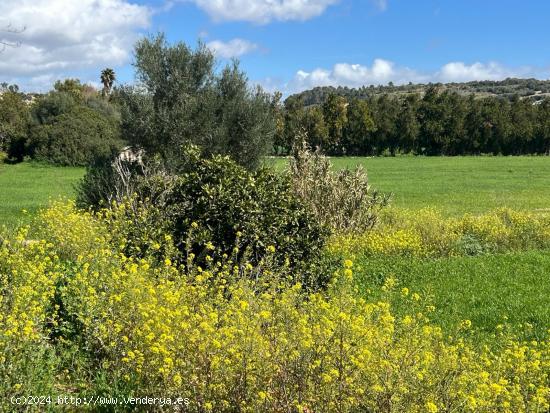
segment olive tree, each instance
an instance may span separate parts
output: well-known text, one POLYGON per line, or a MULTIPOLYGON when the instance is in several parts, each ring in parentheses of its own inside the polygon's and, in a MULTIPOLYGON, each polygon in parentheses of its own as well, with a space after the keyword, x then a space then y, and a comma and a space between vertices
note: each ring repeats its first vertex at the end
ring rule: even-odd
POLYGON ((122 105, 122 133, 132 146, 145 150, 148 155, 160 155, 166 162, 167 167, 177 169, 182 158, 180 150, 188 144, 196 144, 205 155, 220 154, 229 155, 243 166, 252 169, 258 165, 262 156, 271 150, 276 124, 274 99, 260 88, 251 88, 244 73, 239 68, 238 63, 234 61, 220 71, 216 70, 217 63, 211 51, 201 42, 194 50, 182 42, 170 45, 163 34, 139 41, 135 48, 135 66, 138 85, 119 88, 114 93, 113 99, 122 105))

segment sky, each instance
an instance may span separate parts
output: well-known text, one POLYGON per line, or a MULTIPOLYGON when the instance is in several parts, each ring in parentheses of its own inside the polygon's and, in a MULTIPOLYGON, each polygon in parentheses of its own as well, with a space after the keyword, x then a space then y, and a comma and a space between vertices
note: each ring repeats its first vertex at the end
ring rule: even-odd
POLYGON ((57 79, 76 78, 98 87, 100 70, 111 66, 117 74, 118 83, 134 83, 133 45, 141 37, 164 32, 170 42, 183 41, 194 47, 200 39, 215 53, 221 67, 233 58, 238 58, 251 83, 259 84, 269 91, 279 90, 287 95, 317 86, 338 85, 356 87, 372 84, 434 82, 457 82, 475 80, 497 80, 513 77, 550 78, 550 0, 206 0, 0 0, 0 42, 8 44, 0 49, 0 82, 17 83, 24 91, 47 91, 57 79))

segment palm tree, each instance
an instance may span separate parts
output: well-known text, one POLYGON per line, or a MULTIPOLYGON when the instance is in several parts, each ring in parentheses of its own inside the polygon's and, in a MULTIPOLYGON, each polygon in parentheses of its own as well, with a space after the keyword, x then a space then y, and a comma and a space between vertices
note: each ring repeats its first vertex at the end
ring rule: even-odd
POLYGON ((101 72, 101 76, 100 78, 103 85, 103 90, 102 92, 104 96, 108 95, 110 92, 112 88, 113 84, 116 79, 116 76, 114 70, 110 68, 106 68, 101 72))

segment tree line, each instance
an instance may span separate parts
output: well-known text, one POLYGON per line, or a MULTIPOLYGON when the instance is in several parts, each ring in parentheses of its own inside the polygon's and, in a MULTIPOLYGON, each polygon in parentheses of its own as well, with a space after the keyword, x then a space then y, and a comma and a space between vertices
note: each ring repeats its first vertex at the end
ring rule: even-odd
POLYGON ((346 155, 361 156, 406 154, 429 155, 465 155, 488 154, 516 155, 525 154, 548 154, 550 150, 550 98, 536 101, 515 96, 510 99, 499 97, 481 97, 471 94, 465 95, 433 85, 425 90, 424 94, 414 93, 403 95, 388 94, 372 95, 362 99, 356 97, 350 98, 331 93, 319 104, 306 106, 302 95, 291 96, 279 106, 277 128, 275 139, 275 154, 288 154, 291 150, 294 138, 299 133, 305 134, 309 145, 331 155, 346 155))
POLYGON ((11 161, 19 161, 28 158, 64 165, 87 165, 99 159, 105 160, 117 155, 123 147, 130 146, 161 157, 165 165, 177 169, 184 149, 190 144, 198 146, 204 155, 227 154, 248 169, 256 168, 266 154, 288 155, 298 139, 306 138, 308 145, 330 155, 360 156, 408 154, 429 155, 502 154, 504 155, 547 154, 550 150, 550 100, 544 93, 547 81, 510 79, 500 82, 473 82, 462 84, 367 87, 358 89, 336 88, 319 88, 289 97, 283 102, 281 93, 270 95, 258 87, 252 87, 236 62, 220 68, 210 50, 200 44, 194 49, 183 43, 169 44, 163 34, 138 41, 135 48, 136 84, 116 86, 114 70, 106 69, 101 73, 102 91, 72 79, 56 82, 52 91, 41 95, 22 94, 15 85, 0 84, 0 155, 5 152, 11 161), (517 88, 540 89, 536 99, 507 94, 517 88), (491 88, 506 90, 506 95, 486 95, 491 88), (477 93, 465 93, 472 88, 477 93))

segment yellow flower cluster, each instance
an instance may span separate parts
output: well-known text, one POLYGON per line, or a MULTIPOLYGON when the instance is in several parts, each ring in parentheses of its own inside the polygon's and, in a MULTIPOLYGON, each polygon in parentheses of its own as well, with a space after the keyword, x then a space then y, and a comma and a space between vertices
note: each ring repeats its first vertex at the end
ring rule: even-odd
POLYGON ((388 302, 370 300, 358 291, 353 279, 353 262, 347 259, 324 292, 306 292, 300 284, 288 284, 277 278, 277 268, 251 268, 242 263, 212 260, 210 267, 181 266, 158 257, 130 258, 111 246, 108 229, 100 217, 77 213, 71 204, 59 204, 43 214, 46 240, 25 246, 8 243, 0 249, 0 274, 11 295, 3 295, 2 308, 4 317, 0 323, 1 355, 27 342, 42 340, 51 328, 47 307, 57 293, 68 319, 78 323, 80 338, 86 351, 96 357, 93 364, 103 367, 111 383, 123 383, 135 395, 185 396, 192 401, 187 411, 237 411, 247 412, 312 411, 335 412, 367 411, 408 412, 514 412, 547 411, 550 407, 550 342, 520 343, 502 334, 499 349, 477 348, 459 336, 466 326, 454 333, 443 331, 429 322, 421 297, 403 288, 400 295, 410 308, 409 315, 395 317, 388 302), (257 281, 242 276, 243 271, 263 271, 257 281), (62 260, 70 263, 70 272, 64 270, 55 254, 64 254, 62 260))
POLYGON ((329 251, 351 256, 359 254, 370 255, 407 255, 419 257, 434 257, 478 254, 484 252, 500 252, 533 248, 546 248, 550 246, 550 215, 516 211, 505 208, 498 209, 483 215, 468 214, 458 218, 445 218, 438 211, 431 208, 426 208, 417 211, 390 209, 381 215, 381 221, 377 227, 360 235, 355 234, 337 235, 329 243, 329 251))
POLYGON ((48 358, 51 349, 48 344, 48 338, 44 328, 47 323, 54 329, 56 320, 51 318, 51 308, 53 304, 57 281, 62 270, 60 260, 52 244, 45 241, 31 242, 27 240, 28 228, 23 228, 11 239, 0 239, 0 399, 8 401, 11 396, 17 395, 23 384, 31 386, 38 384, 43 385, 50 380, 41 381, 50 371, 35 371, 41 368, 48 368, 47 363, 40 363, 48 358))

